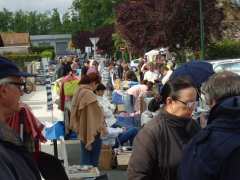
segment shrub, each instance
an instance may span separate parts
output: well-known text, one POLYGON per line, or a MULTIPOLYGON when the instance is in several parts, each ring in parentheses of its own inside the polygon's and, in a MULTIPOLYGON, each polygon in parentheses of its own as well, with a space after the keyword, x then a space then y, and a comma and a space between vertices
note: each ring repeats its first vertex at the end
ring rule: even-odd
POLYGON ((31 49, 33 53, 40 53, 46 50, 53 50, 54 52, 54 47, 52 46, 32 46, 31 49))
POLYGON ((16 63, 19 67, 23 69, 24 67, 24 62, 38 61, 42 59, 41 58, 38 54, 18 54, 10 53, 12 54, 7 54, 3 55, 3 56, 16 63))
POLYGON ((54 59, 54 52, 51 50, 45 50, 41 52, 40 56, 43 58, 48 58, 50 60, 54 59))
POLYGON ((209 59, 213 60, 216 59, 225 59, 240 58, 240 41, 234 40, 224 40, 214 43, 210 44, 207 49, 206 54, 206 58, 209 59))

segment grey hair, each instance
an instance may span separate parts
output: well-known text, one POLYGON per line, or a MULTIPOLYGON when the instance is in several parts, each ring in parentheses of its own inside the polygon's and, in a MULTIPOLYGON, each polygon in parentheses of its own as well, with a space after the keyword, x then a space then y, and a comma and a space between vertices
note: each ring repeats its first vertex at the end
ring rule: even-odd
POLYGON ((207 82, 203 85, 202 89, 208 103, 214 101, 217 103, 220 101, 229 97, 236 96, 240 96, 240 77, 238 74, 228 71, 222 71, 211 76, 207 82))

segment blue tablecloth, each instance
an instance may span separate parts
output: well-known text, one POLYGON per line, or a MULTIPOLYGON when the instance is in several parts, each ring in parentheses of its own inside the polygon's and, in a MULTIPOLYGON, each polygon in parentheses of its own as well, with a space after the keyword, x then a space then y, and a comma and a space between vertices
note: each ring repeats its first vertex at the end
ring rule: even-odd
POLYGON ((48 128, 45 128, 45 138, 49 140, 55 140, 60 139, 61 135, 62 136, 64 137, 65 133, 64 122, 62 121, 57 121, 57 122, 53 124, 54 125, 48 128))
POLYGON ((127 128, 136 127, 140 127, 140 117, 139 115, 135 116, 124 116, 118 115, 117 117, 116 115, 117 121, 115 124, 116 125, 127 128))
POLYGON ((112 103, 115 104, 124 104, 124 100, 122 95, 115 91, 113 91, 112 96, 112 103))

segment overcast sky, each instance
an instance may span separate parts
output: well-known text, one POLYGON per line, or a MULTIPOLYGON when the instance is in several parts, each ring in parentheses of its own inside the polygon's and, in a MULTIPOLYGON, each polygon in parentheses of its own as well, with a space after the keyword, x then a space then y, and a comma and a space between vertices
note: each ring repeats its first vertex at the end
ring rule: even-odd
POLYGON ((0 0, 0 9, 1 11, 4 7, 5 8, 11 11, 15 11, 21 9, 24 11, 32 11, 36 10, 42 12, 44 12, 48 10, 52 10, 53 8, 57 8, 60 13, 62 14, 67 11, 68 8, 71 7, 72 1, 74 0, 0 0))

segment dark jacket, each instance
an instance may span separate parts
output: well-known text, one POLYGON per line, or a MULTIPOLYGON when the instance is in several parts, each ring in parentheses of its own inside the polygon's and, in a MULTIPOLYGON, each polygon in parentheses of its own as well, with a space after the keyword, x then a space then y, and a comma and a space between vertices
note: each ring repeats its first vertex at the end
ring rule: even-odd
POLYGON ((40 174, 36 164, 32 157, 32 154, 31 154, 25 149, 21 143, 19 138, 15 135, 11 129, 4 124, 0 122, 0 179, 3 180, 41 180, 40 174))
POLYGON ((199 126, 193 120, 189 119, 185 119, 174 116, 161 109, 159 114, 156 119, 151 121, 139 132, 134 141, 133 152, 129 163, 128 170, 128 180, 175 180, 177 177, 177 169, 179 164, 182 157, 182 150, 184 145, 189 142, 193 135, 197 133, 199 129, 199 126))
POLYGON ((210 112, 209 118, 208 122, 209 122, 208 126, 199 133, 187 147, 184 153, 184 155, 179 171, 179 179, 184 180, 240 180, 240 173, 239 169, 240 165, 240 96, 236 97, 231 97, 222 101, 218 104, 214 106, 210 112))

